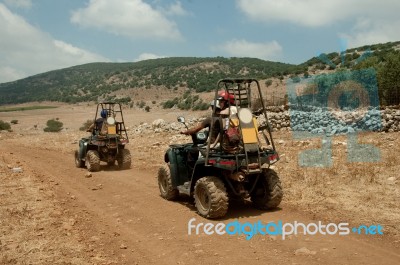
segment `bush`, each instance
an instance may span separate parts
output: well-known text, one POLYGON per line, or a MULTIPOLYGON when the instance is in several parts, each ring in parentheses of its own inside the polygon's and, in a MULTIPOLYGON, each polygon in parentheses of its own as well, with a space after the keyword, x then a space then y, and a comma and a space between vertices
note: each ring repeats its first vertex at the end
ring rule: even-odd
POLYGON ((148 106, 146 106, 145 109, 146 112, 150 112, 150 107, 148 106))
POLYGON ((400 69, 400 53, 393 53, 386 56, 386 61, 380 69, 379 69, 377 74, 380 98, 384 106, 385 105, 396 105, 400 103, 400 85, 399 81, 400 69))
POLYGON ((199 103, 196 105, 196 110, 206 110, 211 106, 207 103, 203 102, 199 103))
POLYGON ((8 123, 1 120, 0 121, 0 131, 3 130, 9 130, 11 129, 11 125, 8 123))
POLYGON ((46 124, 48 126, 43 130, 46 132, 58 132, 62 130, 63 123, 57 120, 53 119, 49 120, 48 120, 46 124))
POLYGON ((176 105, 178 104, 179 100, 176 96, 173 100, 167 100, 167 101, 163 103, 163 107, 164 109, 168 109, 172 108, 176 105))
POLYGON ((83 123, 82 127, 79 128, 80 131, 85 131, 93 124, 93 120, 88 119, 87 121, 83 123))
POLYGON ((18 124, 18 120, 11 120, 10 123, 13 124, 18 124))

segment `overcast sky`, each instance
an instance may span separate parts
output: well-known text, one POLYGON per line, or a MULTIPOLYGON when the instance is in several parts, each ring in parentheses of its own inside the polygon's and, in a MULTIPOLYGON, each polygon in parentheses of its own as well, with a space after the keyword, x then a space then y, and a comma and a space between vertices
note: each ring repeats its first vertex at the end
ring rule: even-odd
POLYGON ((400 40, 400 1, 395 0, 205 0, 13 0, 0 0, 0 83, 12 81, 43 72, 91 62, 132 62, 152 58, 181 56, 202 57, 252 57, 268 60, 299 64, 323 52, 338 52, 342 49, 377 43, 400 40))

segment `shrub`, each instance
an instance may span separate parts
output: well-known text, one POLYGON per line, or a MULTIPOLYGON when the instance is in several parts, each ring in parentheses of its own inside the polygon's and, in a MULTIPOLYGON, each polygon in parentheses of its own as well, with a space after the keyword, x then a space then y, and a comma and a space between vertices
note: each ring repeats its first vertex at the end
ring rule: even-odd
POLYGON ((18 120, 11 120, 10 123, 13 124, 18 124, 18 120))
POLYGON ((168 109, 172 108, 176 105, 178 104, 179 100, 176 96, 173 100, 167 100, 167 101, 163 103, 163 107, 164 109, 168 109))
POLYGON ((146 112, 150 112, 150 107, 148 106, 146 106, 145 109, 146 112))
POLYGON ((83 126, 78 129, 81 131, 85 131, 93 124, 93 120, 88 119, 88 120, 81 125, 83 126))
POLYGON ((48 126, 43 130, 46 132, 58 132, 62 130, 63 123, 57 120, 53 119, 49 120, 48 120, 46 124, 48 126))
POLYGON ((200 103, 195 106, 197 106, 197 110, 206 110, 211 106, 207 103, 203 102, 200 103))
POLYGON ((3 130, 9 130, 11 129, 11 125, 8 123, 1 120, 0 121, 0 131, 3 130))

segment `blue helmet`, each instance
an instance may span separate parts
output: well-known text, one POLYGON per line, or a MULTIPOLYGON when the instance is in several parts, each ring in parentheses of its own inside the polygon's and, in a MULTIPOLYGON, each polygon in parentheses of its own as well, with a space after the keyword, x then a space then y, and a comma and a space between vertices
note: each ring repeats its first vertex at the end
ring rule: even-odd
POLYGON ((102 118, 106 118, 108 113, 106 109, 103 109, 100 114, 102 118))

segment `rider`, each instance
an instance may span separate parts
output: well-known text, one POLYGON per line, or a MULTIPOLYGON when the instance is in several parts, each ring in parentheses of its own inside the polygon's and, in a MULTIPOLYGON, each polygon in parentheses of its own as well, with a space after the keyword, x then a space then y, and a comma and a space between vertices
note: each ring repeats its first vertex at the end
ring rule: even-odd
POLYGON ((218 97, 217 99, 210 102, 210 106, 214 109, 215 107, 215 112, 216 116, 214 117, 210 116, 194 127, 189 129, 185 131, 182 131, 181 134, 190 135, 194 134, 201 130, 205 128, 211 128, 211 124, 214 123, 212 132, 210 132, 210 141, 212 144, 216 142, 218 134, 220 133, 221 127, 220 121, 219 117, 222 110, 226 109, 227 105, 227 101, 222 97, 218 97))
POLYGON ((103 125, 104 122, 106 121, 108 113, 106 109, 103 109, 100 113, 100 115, 101 117, 97 119, 96 120, 87 130, 87 132, 93 132, 94 129, 97 128, 97 130, 101 132, 103 125))
POLYGON ((224 91, 220 91, 218 94, 220 98, 221 96, 227 103, 229 100, 230 105, 234 105, 235 103, 235 99, 234 95, 228 92, 224 91))

